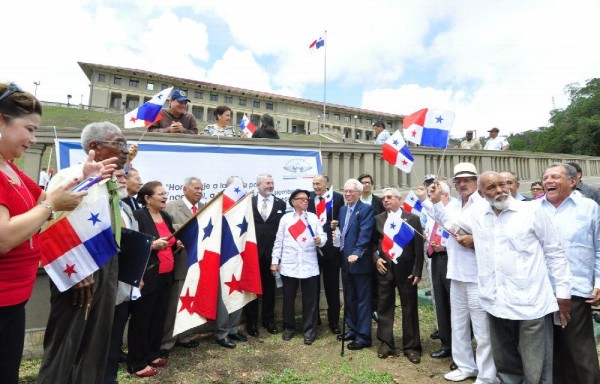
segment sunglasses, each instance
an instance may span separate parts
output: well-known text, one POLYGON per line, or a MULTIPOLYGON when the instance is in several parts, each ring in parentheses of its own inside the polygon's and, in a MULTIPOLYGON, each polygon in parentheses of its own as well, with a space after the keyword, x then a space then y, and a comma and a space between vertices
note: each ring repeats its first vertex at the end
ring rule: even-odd
POLYGON ((17 92, 22 93, 24 92, 21 88, 14 83, 10 83, 10 84, 6 90, 0 96, 0 101, 6 99, 12 95, 12 94, 17 92))

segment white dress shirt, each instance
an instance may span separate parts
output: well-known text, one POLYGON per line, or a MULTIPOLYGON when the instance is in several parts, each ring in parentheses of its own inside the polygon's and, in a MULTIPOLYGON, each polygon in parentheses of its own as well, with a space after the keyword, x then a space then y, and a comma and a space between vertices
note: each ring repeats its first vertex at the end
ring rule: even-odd
POLYGON ((554 227, 546 214, 539 204, 519 201, 509 196, 509 206, 497 216, 489 203, 485 202, 485 209, 481 211, 473 211, 461 218, 460 225, 473 234, 477 256, 480 303, 487 312, 496 317, 512 320, 529 320, 538 319, 559 309, 556 298, 570 298, 570 282, 571 278, 566 257, 554 227), (548 274, 553 276, 556 286, 556 297, 548 274))
MULTIPOLYGON (((272 264, 280 264, 280 275, 296 278, 306 278, 319 275, 319 269, 317 251, 312 236, 307 228, 302 236, 307 237, 305 242, 295 240, 289 231, 289 227, 297 223, 301 216, 294 211, 285 214, 280 221, 276 237, 272 254, 272 264)), ((315 235, 321 238, 321 242, 319 246, 321 247, 327 242, 327 236, 323 231, 322 227, 316 215, 310 212, 306 212, 302 215, 302 219, 306 225, 306 217, 315 235)))
POLYGON ((496 150, 501 151, 504 146, 509 145, 508 141, 505 138, 498 136, 495 138, 489 138, 486 142, 485 147, 484 145, 484 150, 496 150))
POLYGON ((581 195, 577 192, 573 192, 569 197, 562 202, 560 206, 556 208, 545 198, 538 200, 545 209, 557 232, 565 251, 573 279, 571 285, 571 295, 591 299, 593 288, 600 288, 600 206, 594 201, 581 195))

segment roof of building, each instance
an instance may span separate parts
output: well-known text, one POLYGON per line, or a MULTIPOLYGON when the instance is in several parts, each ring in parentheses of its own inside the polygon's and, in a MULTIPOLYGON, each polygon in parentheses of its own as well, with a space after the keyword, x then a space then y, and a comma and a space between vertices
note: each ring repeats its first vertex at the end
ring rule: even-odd
MULTIPOLYGON (((190 79, 176 77, 143 70, 92 63, 78 62, 79 65, 90 81, 91 81, 94 68, 95 69, 103 70, 143 77, 162 79, 173 82, 173 85, 197 86, 201 88, 231 92, 252 97, 258 97, 287 102, 292 102, 300 104, 305 104, 318 107, 322 107, 322 102, 258 91, 211 83, 190 79)), ((326 103, 326 107, 349 111, 356 113, 373 115, 395 120, 401 119, 404 115, 393 114, 341 105, 336 104, 326 103)))

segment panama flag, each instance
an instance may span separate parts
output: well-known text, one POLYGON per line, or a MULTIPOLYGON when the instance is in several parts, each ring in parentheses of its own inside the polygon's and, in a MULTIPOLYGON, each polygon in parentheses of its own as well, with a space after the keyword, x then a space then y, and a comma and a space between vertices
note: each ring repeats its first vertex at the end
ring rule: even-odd
POLYGON ((112 232, 108 199, 102 198, 94 204, 74 211, 67 216, 53 224, 41 234, 41 259, 42 265, 58 289, 63 292, 93 273, 103 266, 105 262, 117 254, 118 250, 112 232))
POLYGON ((124 118, 124 128, 134 128, 148 126, 162 119, 161 109, 171 93, 174 87, 172 87, 165 89, 155 95, 141 106, 126 114, 124 118))
POLYGON ((387 219, 384 225, 384 233, 381 247, 387 257, 391 259, 395 263, 397 263, 397 258, 401 256, 404 246, 414 238, 414 230, 402 220, 400 209, 398 212, 388 212, 387 219))
POLYGON ((262 293, 260 272, 252 206, 252 193, 249 193, 223 215, 220 267, 221 295, 223 302, 229 313, 239 310, 262 293))
POLYGON ((430 109, 425 108, 403 118, 404 137, 409 141, 424 146, 443 148, 447 148, 448 139, 455 115, 454 112, 430 109))
POLYGON ((410 173, 415 159, 409 150, 399 130, 397 130, 385 142, 382 147, 382 158, 406 173, 410 173))
POLYGON ((332 212, 333 204, 333 193, 334 189, 332 185, 322 198, 316 206, 316 214, 318 218, 321 225, 324 225, 327 221, 327 216, 332 212))
POLYGON ((173 334, 178 334, 205 323, 209 319, 216 320, 219 279, 220 251, 222 218, 222 198, 222 192, 202 207, 199 214, 178 231, 177 238, 182 241, 187 251, 188 259, 188 270, 178 305, 173 334))
POLYGON ((229 186, 227 186, 223 193, 222 213, 225 213, 242 198, 246 195, 244 186, 241 178, 237 177, 229 186))
POLYGON ((421 216, 422 208, 422 204, 413 191, 411 190, 407 195, 403 203, 403 209, 410 213, 420 216, 421 216))
POLYGON ((308 48, 312 51, 316 50, 324 46, 325 44, 325 40, 324 36, 322 36, 312 42, 311 43, 308 48))
POLYGON ((245 136, 246 137, 251 138, 256 131, 256 127, 250 120, 247 116, 245 113, 240 124, 240 129, 244 132, 245 136))

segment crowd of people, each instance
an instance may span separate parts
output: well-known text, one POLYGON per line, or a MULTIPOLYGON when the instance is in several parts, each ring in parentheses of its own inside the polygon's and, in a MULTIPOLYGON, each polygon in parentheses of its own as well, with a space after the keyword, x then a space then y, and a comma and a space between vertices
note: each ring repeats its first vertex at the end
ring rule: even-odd
MULTIPOLYGON (((429 355, 435 359, 453 358, 446 380, 459 382, 474 377, 477 383, 599 383, 600 375, 590 307, 600 304, 600 223, 599 190, 581 181, 582 173, 578 164, 556 163, 549 165, 539 183, 532 183, 530 199, 519 194, 519 177, 511 172, 479 172, 473 163, 456 164, 451 179, 429 174, 416 194, 424 209, 419 216, 404 210, 400 190, 384 187, 381 197, 373 195, 374 177, 365 173, 345 181, 341 193, 332 190, 327 175, 315 175, 311 190, 293 190, 287 203, 274 195, 275 183, 271 174, 259 173, 252 203, 263 296, 230 314, 219 299, 213 340, 225 349, 259 336, 259 324, 270 334, 279 334, 286 342, 297 334, 295 304, 298 287, 302 292, 302 330, 304 345, 314 344, 321 319, 319 315, 321 283, 326 296, 328 330, 354 352, 372 347, 375 322, 379 359, 397 354, 393 328, 397 290, 402 310, 402 352, 412 364, 419 364, 423 353, 419 323, 417 289, 425 263, 431 278, 440 348, 429 355), (412 236, 404 242, 399 255, 390 254, 390 228, 395 229, 394 216, 410 227, 412 236), (282 328, 278 327, 274 298, 280 284, 283 292, 282 328), (341 317, 340 276, 343 290, 344 311, 341 317), (239 327, 245 316, 245 334, 239 327), (457 198, 451 196, 451 187, 456 188, 457 198)), ((17 383, 25 330, 25 302, 30 298, 40 258, 39 231, 49 228, 72 210, 106 201, 111 211, 112 241, 121 246, 120 254, 108 260, 100 269, 63 293, 51 282, 51 307, 44 339, 44 352, 38 377, 38 383, 115 383, 120 362, 126 362, 128 372, 138 377, 151 377, 167 364, 172 347, 195 348, 200 344, 193 337, 195 329, 173 336, 173 326, 187 268, 186 249, 171 234, 202 207, 203 183, 194 175, 183 180, 183 198, 168 202, 168 194, 160 181, 142 182, 142 175, 130 165, 133 154, 118 126, 107 122, 89 124, 81 132, 81 144, 88 157, 84 163, 61 170, 51 178, 45 192, 12 163, 34 144, 42 113, 38 99, 13 84, 0 84, 0 376, 5 383, 17 383), (149 259, 139 286, 118 281, 120 256, 133 252, 122 240, 131 229, 150 236, 149 259), (104 180, 83 193, 71 191, 78 181, 92 175, 104 180), (127 355, 122 352, 123 334, 129 319, 127 355)), ((171 119, 160 120, 163 132, 197 133, 196 124, 182 118, 187 96, 177 89, 170 106, 171 119)), ((216 109, 216 124, 206 127, 205 134, 229 136, 231 109, 216 109)), ((268 135, 273 122, 266 117, 262 121, 268 135)))

